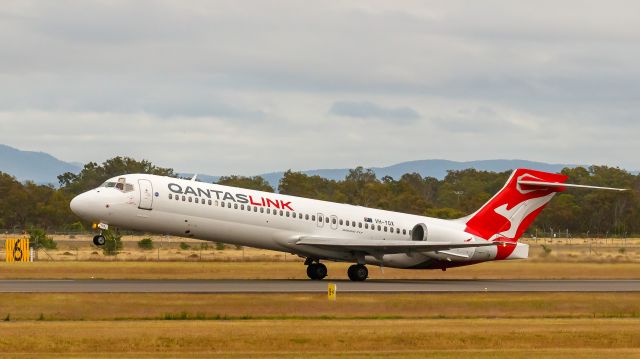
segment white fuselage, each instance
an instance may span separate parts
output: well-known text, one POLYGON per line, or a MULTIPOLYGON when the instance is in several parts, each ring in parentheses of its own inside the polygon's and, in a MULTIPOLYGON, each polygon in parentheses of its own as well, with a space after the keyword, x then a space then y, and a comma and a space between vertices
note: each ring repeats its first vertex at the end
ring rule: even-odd
MULTIPOLYGON (((305 257, 338 261, 355 262, 357 256, 354 252, 296 244, 301 236, 339 239, 398 240, 411 241, 411 229, 422 222, 428 229, 428 241, 445 241, 459 243, 484 240, 465 232, 465 226, 463 222, 445 220, 317 200, 159 176, 142 174, 132 174, 114 178, 112 183, 123 179, 129 186, 127 191, 114 187, 100 187, 80 195, 71 202, 72 210, 85 219, 118 227, 162 234, 166 234, 292 253, 305 257)), ((365 263, 401 268, 438 268, 456 266, 492 260, 496 257, 496 247, 487 247, 451 249, 444 253, 435 251, 388 254, 381 256, 366 255, 365 263)))

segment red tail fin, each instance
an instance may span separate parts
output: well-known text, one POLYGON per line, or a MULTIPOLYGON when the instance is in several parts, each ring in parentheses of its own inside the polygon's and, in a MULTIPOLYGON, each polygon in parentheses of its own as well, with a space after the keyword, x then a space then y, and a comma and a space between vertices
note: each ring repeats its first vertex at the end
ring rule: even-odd
POLYGON ((517 241, 532 222, 556 193, 563 191, 565 187, 537 186, 517 183, 522 181, 564 183, 568 176, 526 169, 516 169, 503 188, 481 208, 473 214, 463 219, 466 224, 466 232, 488 240, 498 239, 502 241, 517 241))

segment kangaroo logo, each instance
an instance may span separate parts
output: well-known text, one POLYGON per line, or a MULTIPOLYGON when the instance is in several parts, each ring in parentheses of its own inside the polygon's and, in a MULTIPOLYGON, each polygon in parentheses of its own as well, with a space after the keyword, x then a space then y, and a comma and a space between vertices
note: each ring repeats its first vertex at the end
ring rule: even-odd
POLYGON ((466 232, 488 240, 497 240, 516 241, 533 221, 538 214, 557 192, 563 191, 561 187, 556 188, 540 186, 534 186, 518 183, 522 181, 530 181, 563 183, 567 177, 563 175, 553 174, 532 170, 519 169, 514 172, 502 189, 474 214, 465 218, 466 232))

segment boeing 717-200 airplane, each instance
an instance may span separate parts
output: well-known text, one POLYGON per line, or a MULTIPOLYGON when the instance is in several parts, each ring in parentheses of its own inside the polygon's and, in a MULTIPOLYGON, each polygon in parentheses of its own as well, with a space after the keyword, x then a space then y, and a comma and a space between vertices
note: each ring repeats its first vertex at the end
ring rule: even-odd
MULTIPOLYGON (((447 220, 231 187, 188 180, 144 174, 128 174, 109 179, 99 187, 79 195, 71 201, 70 206, 73 212, 104 230, 110 226, 240 245, 291 253, 305 258, 309 278, 321 281, 327 274, 327 269, 322 260, 338 261, 355 263, 348 268, 348 277, 354 281, 364 281, 368 276, 367 264, 397 268, 442 269, 496 260, 528 258, 528 245, 517 241, 555 194, 571 187, 616 190, 620 189, 566 184, 567 176, 525 169, 519 169, 514 171, 503 188, 476 212, 466 217, 454 220, 447 220)), ((100 233, 93 238, 95 245, 104 245, 105 237, 100 233)))

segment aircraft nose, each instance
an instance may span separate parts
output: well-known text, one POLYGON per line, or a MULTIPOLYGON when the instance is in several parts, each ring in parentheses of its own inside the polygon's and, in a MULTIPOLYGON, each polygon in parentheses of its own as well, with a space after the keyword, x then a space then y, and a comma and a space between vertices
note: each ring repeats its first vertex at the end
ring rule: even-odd
POLYGON ((86 216, 90 208, 90 201, 88 197, 88 193, 85 192, 73 198, 70 203, 70 208, 72 212, 81 217, 86 216))

